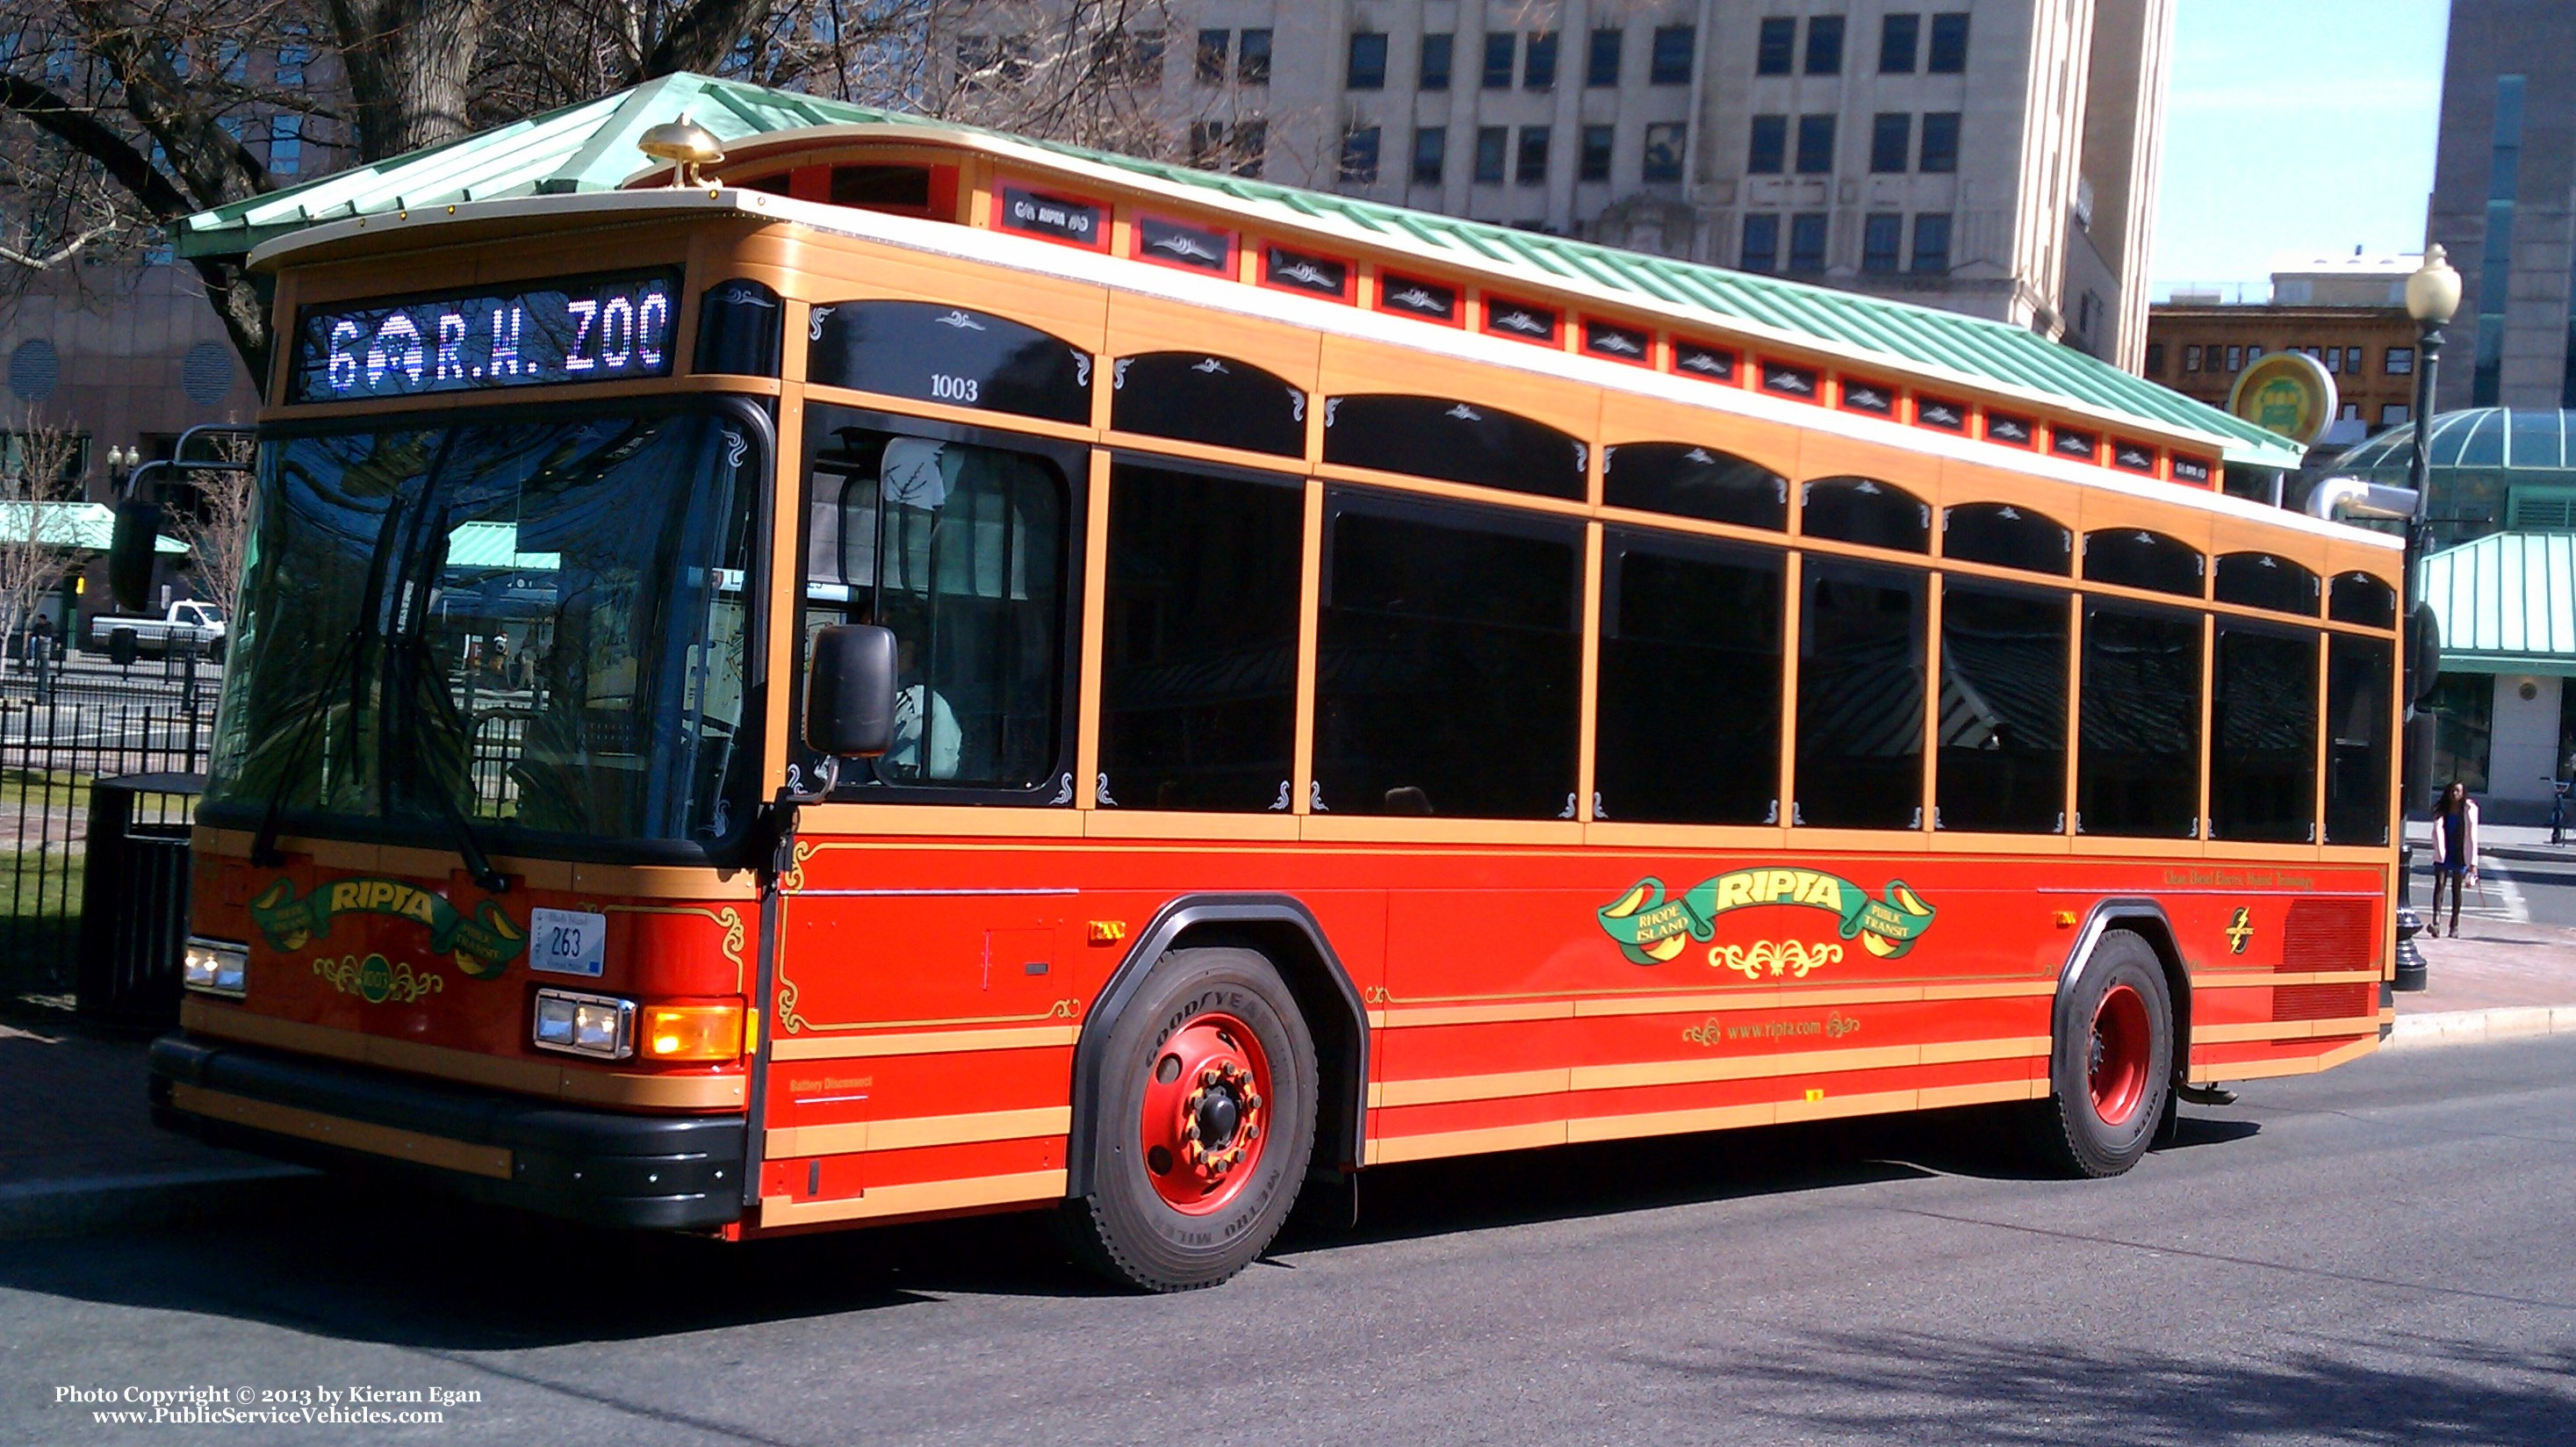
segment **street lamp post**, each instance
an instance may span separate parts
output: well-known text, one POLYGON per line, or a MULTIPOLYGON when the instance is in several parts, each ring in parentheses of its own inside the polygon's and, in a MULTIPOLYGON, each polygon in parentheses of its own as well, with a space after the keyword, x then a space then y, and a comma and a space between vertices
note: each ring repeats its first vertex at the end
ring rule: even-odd
POLYGON ((2405 306, 2418 331, 2409 479, 2416 498, 2405 528, 2401 584, 2401 646, 2404 650, 2398 678, 2406 693, 2400 756, 2400 810, 2401 867, 2399 885, 2399 983, 2402 988, 2424 988, 2424 965, 2411 940, 2421 925, 2411 909, 2412 847, 2404 842, 2405 816, 2423 795, 2430 748, 2418 745, 2417 691, 2431 682, 2416 675, 2426 661, 2418 656, 2422 631, 2415 616, 2421 604, 2420 569, 2429 534, 2429 450, 2439 353, 2445 340, 2441 328, 2452 320, 2460 301, 2461 279, 2438 244, 2428 245, 2418 270, 2409 276, 2404 287, 2405 306))

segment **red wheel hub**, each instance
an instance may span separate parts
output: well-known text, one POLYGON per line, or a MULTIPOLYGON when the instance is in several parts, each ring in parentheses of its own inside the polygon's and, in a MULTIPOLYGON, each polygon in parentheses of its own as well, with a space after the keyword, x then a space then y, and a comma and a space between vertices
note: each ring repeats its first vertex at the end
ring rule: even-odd
POLYGON ((2121 983, 2108 990, 2098 1006, 2092 1023, 2088 1073, 2091 1099, 2099 1119, 2116 1127, 2130 1121, 2148 1092, 2152 1029, 2146 1002, 2134 988, 2121 983))
POLYGON ((1232 1200, 1249 1180, 1266 1144, 1271 1086, 1270 1064, 1250 1028, 1231 1015, 1211 1014, 1194 1019, 1171 1038, 1154 1057, 1144 1089, 1141 1131, 1144 1164, 1157 1194, 1173 1208, 1192 1215, 1214 1212, 1232 1200))

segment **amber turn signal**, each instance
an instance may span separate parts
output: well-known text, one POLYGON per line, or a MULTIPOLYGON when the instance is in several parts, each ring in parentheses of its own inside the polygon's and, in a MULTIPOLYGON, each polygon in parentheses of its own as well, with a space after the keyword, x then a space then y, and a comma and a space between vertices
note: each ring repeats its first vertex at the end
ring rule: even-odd
POLYGON ((647 1059, 666 1061, 731 1061, 743 1054, 747 1009, 740 1003, 693 1005, 647 1005, 642 1008, 636 1036, 639 1055, 647 1059))

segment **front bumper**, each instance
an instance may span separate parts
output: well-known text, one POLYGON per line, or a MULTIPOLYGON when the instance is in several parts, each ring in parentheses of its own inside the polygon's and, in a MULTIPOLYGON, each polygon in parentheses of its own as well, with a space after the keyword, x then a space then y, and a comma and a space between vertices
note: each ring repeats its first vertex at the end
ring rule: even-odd
POLYGON ((711 1230, 742 1219, 746 1133, 745 1115, 646 1116, 570 1107, 468 1087, 445 1085, 254 1047, 173 1034, 154 1041, 148 1059, 155 1122, 216 1143, 319 1166, 389 1168, 465 1196, 603 1226, 679 1230, 711 1230))

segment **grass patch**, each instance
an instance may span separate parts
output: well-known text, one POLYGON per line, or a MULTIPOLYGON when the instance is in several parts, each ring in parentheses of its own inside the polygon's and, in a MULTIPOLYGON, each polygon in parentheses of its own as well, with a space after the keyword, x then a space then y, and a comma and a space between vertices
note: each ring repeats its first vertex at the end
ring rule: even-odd
POLYGON ((86 848, 59 842, 0 855, 0 990, 12 994, 70 989, 74 974, 88 858, 86 848))

